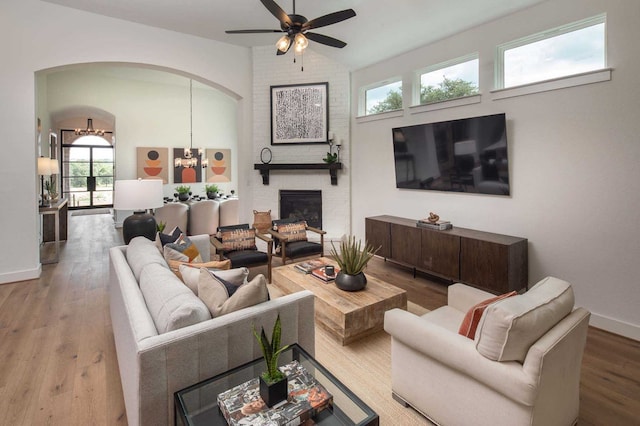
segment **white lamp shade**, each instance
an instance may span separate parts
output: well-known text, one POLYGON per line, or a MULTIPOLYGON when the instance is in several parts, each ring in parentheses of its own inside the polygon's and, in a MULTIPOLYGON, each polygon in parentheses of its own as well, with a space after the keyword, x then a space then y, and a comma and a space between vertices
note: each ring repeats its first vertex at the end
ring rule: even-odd
POLYGON ((50 158, 46 157, 38 157, 37 160, 37 167, 38 175, 50 175, 52 174, 51 169, 51 165, 50 158))
POLYGON ((163 195, 162 180, 156 179, 139 179, 135 180, 116 180, 114 192, 114 210, 132 210, 136 211, 150 209, 158 208, 164 205, 163 195))
POLYGON ((59 174, 60 173, 59 164, 57 159, 51 158, 50 161, 50 174, 55 175, 59 174))

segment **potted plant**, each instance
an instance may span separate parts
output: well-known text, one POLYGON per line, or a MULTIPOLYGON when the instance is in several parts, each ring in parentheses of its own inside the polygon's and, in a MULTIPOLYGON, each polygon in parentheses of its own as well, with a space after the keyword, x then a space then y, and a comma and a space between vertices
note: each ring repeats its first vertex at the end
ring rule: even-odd
POLYGON ((49 197, 52 202, 56 202, 58 198, 58 194, 56 188, 55 181, 53 179, 45 181, 45 188, 49 194, 49 197))
POLYGON ((331 256, 337 263, 340 270, 335 280, 336 286, 341 289, 347 291, 358 291, 365 288, 367 281, 363 271, 369 261, 381 247, 374 249, 366 241, 363 248, 362 242, 351 235, 341 240, 339 254, 332 241, 331 256))
POLYGON ((178 195, 177 196, 180 201, 187 201, 189 198, 191 194, 191 190, 190 186, 185 185, 181 185, 175 188, 176 192, 178 195))
POLYGON ((205 192, 207 196, 208 199, 215 199, 217 196, 218 191, 219 193, 219 187, 215 184, 208 184, 206 185, 205 186, 205 192))
POLYGON ((268 407, 272 407, 283 400, 287 399, 288 389, 287 376, 278 369, 278 356, 290 346, 280 347, 281 337, 281 322, 279 314, 278 315, 272 331, 271 342, 267 337, 263 326, 259 336, 254 326, 253 333, 261 347, 265 361, 267 370, 260 375, 260 396, 268 407))

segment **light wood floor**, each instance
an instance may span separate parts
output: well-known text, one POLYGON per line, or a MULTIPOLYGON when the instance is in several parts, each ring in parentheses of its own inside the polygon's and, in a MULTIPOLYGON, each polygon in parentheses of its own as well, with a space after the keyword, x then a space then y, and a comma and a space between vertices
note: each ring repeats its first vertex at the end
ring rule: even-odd
MULTIPOLYGON (((122 236, 114 229, 110 216, 106 215, 69 216, 69 239, 63 246, 59 264, 44 265, 41 279, 0 285, 0 425, 125 425, 126 419, 109 313, 107 288, 108 262, 108 248, 122 243, 122 236)), ((581 401, 579 425, 638 425, 640 417, 640 343, 592 328, 589 332, 582 370, 581 401)), ((375 258, 368 267, 368 273, 407 289, 409 300, 428 309, 433 309, 446 303, 446 285, 421 277, 413 279, 411 271, 375 258)))

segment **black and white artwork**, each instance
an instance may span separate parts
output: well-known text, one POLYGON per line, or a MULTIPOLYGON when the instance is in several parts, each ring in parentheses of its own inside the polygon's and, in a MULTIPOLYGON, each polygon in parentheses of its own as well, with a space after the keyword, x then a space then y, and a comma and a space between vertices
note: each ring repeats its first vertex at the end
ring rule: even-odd
POLYGON ((328 82, 299 85, 271 86, 271 111, 272 145, 280 144, 328 143, 328 82))

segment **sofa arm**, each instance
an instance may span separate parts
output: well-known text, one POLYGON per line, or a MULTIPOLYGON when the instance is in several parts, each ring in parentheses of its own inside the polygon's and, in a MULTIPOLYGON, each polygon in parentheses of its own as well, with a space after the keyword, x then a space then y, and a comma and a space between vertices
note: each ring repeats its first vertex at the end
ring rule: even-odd
MULTIPOLYGON (((536 377, 528 376, 518 362, 495 362, 484 357, 475 349, 474 341, 430 322, 427 315, 420 317, 400 309, 393 309, 385 313, 384 326, 385 331, 401 344, 410 348, 424 355, 426 361, 431 360, 463 374, 511 399, 528 406, 532 406, 536 396, 536 377)), ((405 368, 419 368, 419 366, 408 366, 405 368)))
POLYGON ((489 298, 495 297, 495 295, 491 293, 460 283, 449 285, 448 290, 448 306, 465 313, 473 306, 489 298))

